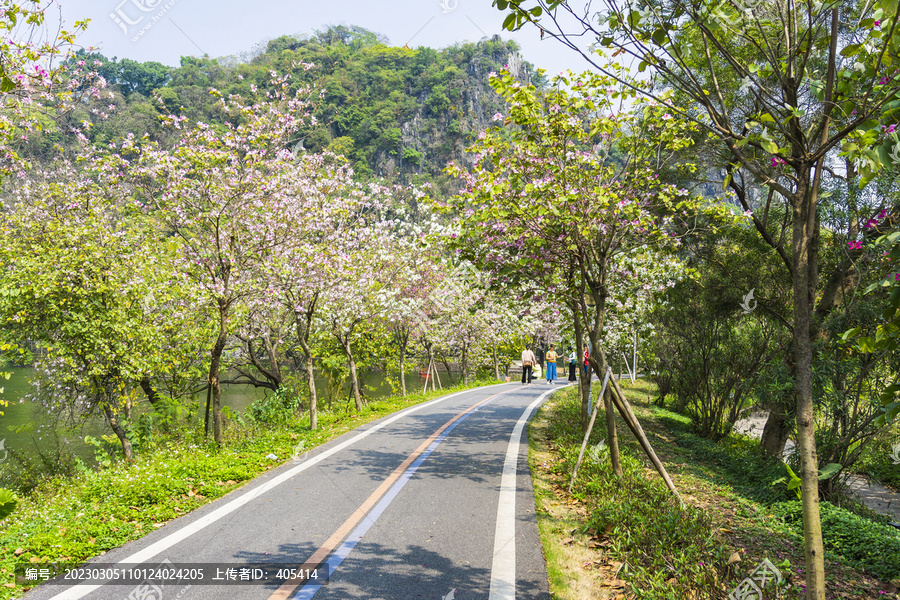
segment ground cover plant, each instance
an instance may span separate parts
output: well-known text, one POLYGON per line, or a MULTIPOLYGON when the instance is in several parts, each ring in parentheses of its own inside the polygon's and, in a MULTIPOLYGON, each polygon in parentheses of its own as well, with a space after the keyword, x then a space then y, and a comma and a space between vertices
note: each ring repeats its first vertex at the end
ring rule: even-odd
MULTIPOLYGON (((531 465, 536 490, 537 512, 554 598, 633 598, 650 599, 725 598, 765 557, 778 567, 786 581, 783 598, 801 598, 805 595, 803 545, 799 502, 790 500, 785 484, 772 485, 784 469, 761 459, 749 447, 754 441, 728 438, 716 443, 691 434, 690 418, 649 404, 646 399, 656 391, 654 385, 640 380, 625 391, 660 457, 665 463, 687 506, 683 511, 641 454, 636 442, 620 423, 619 441, 622 447, 623 478, 613 478, 608 455, 600 444, 606 433, 596 428, 571 495, 566 488, 583 437, 579 425, 580 404, 574 387, 556 394, 537 415, 529 431, 532 448, 531 465)), ((879 522, 822 502, 828 597, 865 599, 896 594, 899 572, 891 571, 889 555, 896 555, 900 538, 879 522)))
MULTIPOLYGON (((21 498, 16 511, 0 524, 0 599, 17 597, 26 589, 14 581, 15 564, 35 562, 79 563, 143 536, 170 521, 227 494, 259 475, 352 429, 401 409, 459 390, 496 382, 481 380, 472 385, 392 397, 368 403, 359 414, 339 409, 319 412, 319 429, 309 430, 309 415, 276 418, 281 424, 275 428, 266 420, 231 420, 225 430, 226 445, 220 446, 205 438, 202 429, 187 429, 136 455, 133 461, 120 460, 94 470, 83 465, 73 474, 45 480, 29 494, 21 498)), ((252 414, 272 417, 274 410, 257 410, 252 414)))

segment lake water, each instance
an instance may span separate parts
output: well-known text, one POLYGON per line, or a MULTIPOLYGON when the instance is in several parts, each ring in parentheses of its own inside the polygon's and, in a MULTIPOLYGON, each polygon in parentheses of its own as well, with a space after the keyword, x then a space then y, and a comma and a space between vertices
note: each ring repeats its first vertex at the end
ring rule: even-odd
MULTIPOLYGON (((9 406, 0 408, 5 414, 0 419, 0 469, 14 468, 8 454, 10 450, 36 459, 41 453, 54 455, 58 446, 88 461, 93 460, 95 449, 83 440, 88 435, 95 437, 112 433, 103 415, 93 417, 75 427, 68 427, 55 421, 43 412, 37 403, 27 400, 20 402, 31 390, 29 379, 33 372, 32 368, 4 368, 12 373, 11 379, 0 382, 5 391, 1 397, 10 402, 9 406)), ((256 399, 264 397, 267 391, 248 385, 224 385, 223 390, 223 405, 241 413, 256 399)), ((379 372, 363 373, 362 382, 370 399, 385 397, 394 393, 389 381, 379 372)), ((421 390, 425 382, 416 370, 406 376, 407 390, 411 392, 421 390)), ((326 406, 329 387, 325 379, 317 376, 317 390, 320 408, 326 406)), ((341 390, 334 392, 332 400, 335 404, 346 401, 349 394, 349 385, 345 384, 341 390)), ((203 418, 206 394, 204 390, 197 398, 200 407, 199 418, 203 418)), ((442 382, 447 385, 446 373, 441 373, 442 382)), ((146 406, 145 397, 141 395, 141 404, 146 406)))

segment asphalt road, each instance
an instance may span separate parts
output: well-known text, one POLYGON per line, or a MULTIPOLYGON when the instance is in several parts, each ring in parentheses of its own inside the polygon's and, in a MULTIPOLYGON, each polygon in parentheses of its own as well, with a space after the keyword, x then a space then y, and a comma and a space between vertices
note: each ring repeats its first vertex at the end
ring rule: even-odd
POLYGON ((527 438, 523 428, 550 391, 563 386, 535 382, 530 385, 501 384, 445 396, 360 427, 269 472, 240 489, 129 544, 109 552, 87 565, 117 569, 94 574, 89 584, 74 585, 43 584, 25 595, 26 600, 179 600, 315 598, 321 600, 354 598, 381 599, 470 600, 549 599, 546 574, 534 513, 533 490, 527 467, 527 438), (285 582, 278 569, 318 567, 318 579, 307 578, 304 572, 285 582), (257 578, 261 572, 240 572, 241 566, 266 564, 266 582, 239 583, 241 577, 257 578), (126 584, 104 583, 103 573, 134 577, 126 584), (165 579, 179 569, 186 579, 176 582, 165 579), (213 581, 217 577, 234 577, 238 582, 213 581), (198 581, 196 569, 202 565, 204 579, 198 581))

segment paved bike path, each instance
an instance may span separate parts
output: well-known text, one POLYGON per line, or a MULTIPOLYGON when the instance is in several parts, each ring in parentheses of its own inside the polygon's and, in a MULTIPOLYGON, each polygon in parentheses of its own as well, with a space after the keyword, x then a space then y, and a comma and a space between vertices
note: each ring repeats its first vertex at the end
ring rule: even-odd
POLYGON ((92 562, 100 564, 127 563, 187 565, 192 563, 300 565, 327 561, 333 569, 326 586, 317 581, 243 585, 196 582, 189 586, 147 582, 142 585, 40 586, 25 596, 26 600, 180 600, 314 598, 321 600, 352 598, 381 599, 548 599, 547 580, 534 513, 533 493, 527 466, 527 439, 522 428, 549 392, 562 386, 503 384, 458 393, 418 405, 365 425, 311 451, 301 462, 290 462, 263 475, 246 486, 92 562))

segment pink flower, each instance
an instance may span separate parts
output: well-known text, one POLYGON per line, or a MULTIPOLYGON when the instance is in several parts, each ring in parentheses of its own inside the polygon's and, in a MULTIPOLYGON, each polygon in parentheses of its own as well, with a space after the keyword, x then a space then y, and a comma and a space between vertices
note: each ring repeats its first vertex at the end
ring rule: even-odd
POLYGON ((850 241, 848 244, 849 249, 853 250, 854 249, 861 249, 862 245, 862 241, 850 241))
POLYGON ((880 23, 881 23, 880 19, 878 20, 877 20, 873 23, 873 27, 877 28, 880 27, 880 23))
POLYGON ((503 119, 503 115, 502 114, 498 112, 493 115, 492 120, 495 121, 501 120, 503 119))

